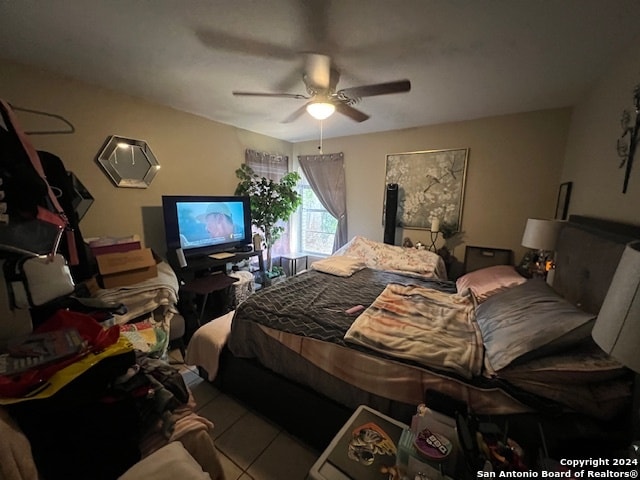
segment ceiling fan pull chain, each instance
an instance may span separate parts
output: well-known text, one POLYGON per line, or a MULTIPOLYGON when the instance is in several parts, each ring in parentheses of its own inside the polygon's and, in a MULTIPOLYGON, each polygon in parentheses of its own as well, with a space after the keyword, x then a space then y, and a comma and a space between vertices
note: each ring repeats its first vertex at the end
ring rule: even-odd
POLYGON ((319 154, 323 155, 323 150, 322 146, 323 142, 323 120, 320 120, 320 144, 318 148, 319 152, 319 154))

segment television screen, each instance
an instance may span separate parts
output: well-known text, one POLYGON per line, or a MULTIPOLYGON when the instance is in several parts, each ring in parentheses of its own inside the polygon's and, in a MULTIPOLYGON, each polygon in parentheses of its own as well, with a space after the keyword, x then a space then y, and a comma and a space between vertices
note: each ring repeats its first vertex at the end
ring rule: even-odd
POLYGON ((251 243, 251 222, 249 198, 238 196, 163 196, 163 208, 168 249, 182 248, 185 255, 192 253, 206 254, 245 246, 251 243))

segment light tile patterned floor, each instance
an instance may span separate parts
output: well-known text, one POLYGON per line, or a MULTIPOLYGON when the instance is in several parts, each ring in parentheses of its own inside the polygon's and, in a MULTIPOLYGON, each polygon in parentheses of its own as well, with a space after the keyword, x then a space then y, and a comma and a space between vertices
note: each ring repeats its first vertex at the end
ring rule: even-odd
MULTIPOLYGON (((227 480, 304 480, 308 472, 320 453, 290 435, 275 424, 249 409, 239 402, 221 392, 208 382, 197 375, 195 367, 175 365, 180 369, 185 381, 192 391, 197 404, 197 412, 212 421, 215 426, 212 433, 227 480)), ((170 356, 176 363, 182 361, 179 351, 171 351, 170 356)))

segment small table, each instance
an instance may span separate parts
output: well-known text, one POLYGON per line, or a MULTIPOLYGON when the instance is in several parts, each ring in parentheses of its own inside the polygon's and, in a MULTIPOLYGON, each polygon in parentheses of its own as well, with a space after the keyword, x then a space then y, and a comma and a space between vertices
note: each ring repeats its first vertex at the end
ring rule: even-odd
POLYGON ((309 471, 307 480, 363 480, 387 478, 381 475, 381 468, 394 467, 396 463, 396 457, 399 441, 404 429, 408 430, 409 426, 387 416, 365 405, 360 405, 350 418, 336 435, 332 441, 309 471), (396 451, 390 454, 371 453, 371 449, 367 447, 367 442, 359 441, 351 442, 355 437, 359 440, 375 438, 379 440, 377 450, 396 451))
POLYGON ((239 280, 238 278, 231 277, 223 273, 216 273, 205 276, 198 277, 186 283, 179 288, 183 291, 202 296, 203 298, 199 314, 198 321, 199 327, 201 324, 209 294, 218 291, 223 290, 239 280))
POLYGON ((288 275, 293 276, 297 274, 298 262, 300 260, 304 260, 305 264, 305 269, 309 268, 308 267, 308 255, 300 253, 292 253, 280 256, 279 264, 281 268, 283 260, 287 261, 289 269, 288 275))

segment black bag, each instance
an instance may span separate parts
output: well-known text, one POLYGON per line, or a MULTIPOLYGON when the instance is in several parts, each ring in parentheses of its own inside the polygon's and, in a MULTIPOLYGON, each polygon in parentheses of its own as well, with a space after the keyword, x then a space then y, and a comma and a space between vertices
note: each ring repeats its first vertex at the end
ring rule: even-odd
POLYGON ((64 235, 59 250, 69 261, 71 272, 76 284, 93 277, 97 272, 97 265, 88 245, 84 242, 79 225, 78 214, 74 207, 74 187, 71 175, 66 169, 62 160, 54 154, 44 151, 37 151, 48 182, 56 192, 59 203, 66 215, 72 235, 64 235), (78 263, 72 261, 75 252, 77 253, 78 263))
MULTIPOLYGON (((69 228, 69 222, 54 193, 46 180, 38 154, 18 124, 16 117, 8 104, 0 99, 0 168, 2 211, 0 215, 0 253, 4 256, 18 254, 35 255, 52 255, 57 252, 63 233, 69 228)), ((71 263, 76 263, 75 253, 69 259, 71 263)))

